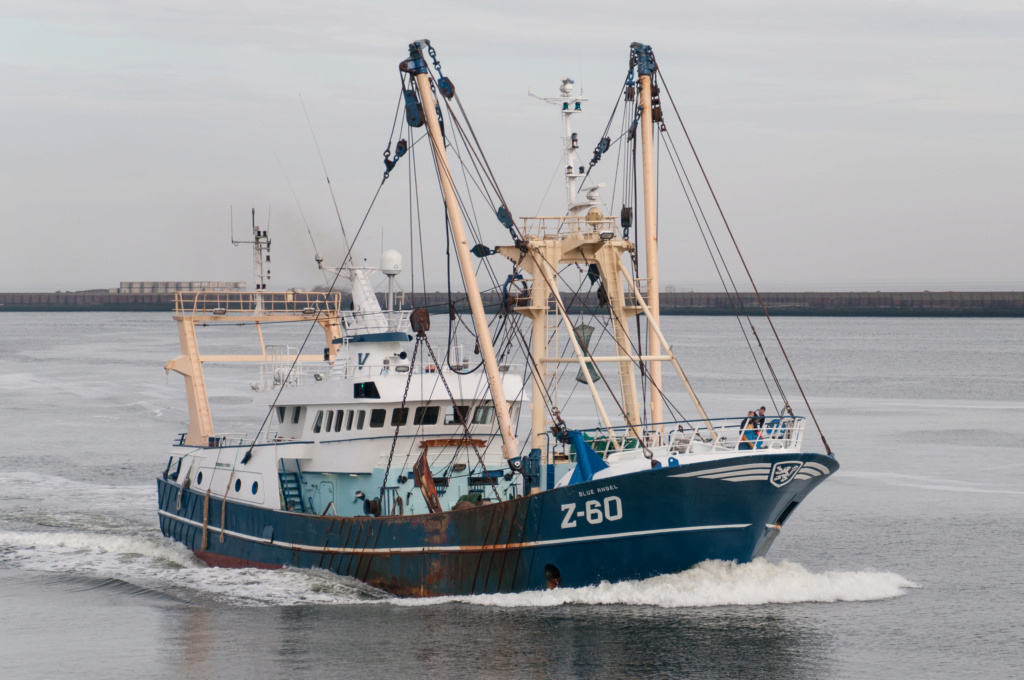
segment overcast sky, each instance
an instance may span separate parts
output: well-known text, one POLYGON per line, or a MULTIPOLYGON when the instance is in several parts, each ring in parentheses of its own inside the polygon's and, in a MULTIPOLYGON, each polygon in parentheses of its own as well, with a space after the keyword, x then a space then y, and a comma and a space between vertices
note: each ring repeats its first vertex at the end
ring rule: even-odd
MULTIPOLYGON (((229 210, 234 207, 236 233, 244 233, 252 206, 263 225, 269 208, 274 246, 273 289, 320 283, 299 205, 327 261, 341 253, 337 219, 299 98, 301 92, 318 137, 345 223, 355 229, 378 183, 398 93, 398 67, 411 40, 428 37, 458 89, 514 215, 558 212, 561 188, 548 183, 560 160, 558 114, 526 93, 556 94, 560 75, 573 76, 590 99, 578 124, 583 150, 591 149, 603 129, 626 71, 630 41, 649 42, 762 290, 1023 289, 1024 276, 1024 10, 1019 2, 870 1, 546 2, 172 2, 1 0, 0 19, 0 291, 43 291, 114 287, 122 280, 251 280, 250 252, 229 243, 229 210)), ((409 255, 408 175, 399 169, 386 187, 357 252, 375 262, 383 241, 409 255)), ((665 212, 661 216, 663 258, 680 261, 704 248, 690 220, 665 212)), ((712 280, 697 265, 665 267, 662 285, 715 290, 712 280)), ((423 230, 443 239, 443 217, 425 201, 423 230)), ((495 219, 479 221, 494 246, 503 234, 495 219)), ((443 284, 443 269, 430 264, 427 283, 443 284)), ((444 249, 429 243, 426 261, 441 262, 444 249)), ((421 174, 420 192, 436 193, 435 183, 421 174)), ((595 179, 612 183, 609 162, 595 179)))

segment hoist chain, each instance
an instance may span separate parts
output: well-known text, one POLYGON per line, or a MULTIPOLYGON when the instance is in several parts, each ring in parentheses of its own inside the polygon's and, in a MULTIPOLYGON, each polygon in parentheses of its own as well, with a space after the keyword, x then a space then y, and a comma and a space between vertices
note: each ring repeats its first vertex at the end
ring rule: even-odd
MULTIPOLYGON (((447 381, 439 367, 437 374, 443 385, 453 406, 454 413, 457 417, 465 434, 468 445, 472 447, 481 466, 482 471, 489 481, 495 494, 496 502, 501 502, 501 497, 494 479, 488 472, 484 460, 471 435, 465 416, 456 401, 447 381)), ((424 342, 435 366, 441 366, 437 359, 431 346, 428 340, 424 338, 424 342)))
POLYGON ((452 82, 442 74, 441 64, 436 55, 436 51, 429 40, 425 40, 428 50, 428 54, 432 60, 433 66, 438 76, 437 84, 440 92, 445 98, 450 100, 454 95, 454 86, 452 82))
POLYGON ((409 371, 400 407, 399 413, 405 415, 406 417, 397 419, 395 432, 390 450, 379 496, 380 501, 383 503, 384 499, 384 494, 401 426, 408 415, 405 411, 408 394, 412 379, 417 355, 421 344, 425 339, 421 337, 417 337, 409 366, 409 371))

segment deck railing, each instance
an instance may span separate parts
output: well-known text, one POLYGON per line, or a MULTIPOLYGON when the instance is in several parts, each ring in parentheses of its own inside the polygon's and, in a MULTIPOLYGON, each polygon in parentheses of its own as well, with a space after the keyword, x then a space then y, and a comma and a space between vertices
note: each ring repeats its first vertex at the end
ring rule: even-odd
POLYGON ((227 316, 282 315, 314 317, 318 314, 338 314, 341 298, 340 293, 312 292, 265 292, 197 291, 199 292, 175 292, 174 297, 174 312, 176 316, 227 316))
MULTIPOLYGON (((613 427, 610 432, 604 428, 594 428, 581 430, 591 447, 601 456, 621 450, 659 449, 673 454, 775 451, 801 451, 806 419, 800 416, 790 417, 766 416, 763 426, 754 427, 748 424, 742 427, 746 419, 742 417, 715 419, 710 420, 716 434, 711 433, 704 421, 675 421, 648 425, 638 432, 633 428, 622 426, 613 427), (617 448, 612 441, 612 437, 618 444, 617 448)), ((548 437, 548 450, 562 446, 548 437)), ((570 452, 565 446, 571 460, 575 452, 570 452)))
POLYGON ((597 234, 603 239, 608 240, 616 237, 618 233, 615 217, 602 217, 598 218, 583 216, 543 216, 541 217, 520 217, 524 235, 545 237, 552 236, 564 237, 597 234))
MULTIPOLYGON (((295 361, 298 351, 296 347, 281 345, 267 345, 267 360, 261 364, 259 383, 252 385, 256 391, 263 392, 278 389, 283 383, 290 387, 310 383, 353 378, 357 376, 369 378, 396 375, 404 377, 411 372, 415 375, 431 375, 439 372, 450 373, 454 371, 447 366, 438 367, 432 364, 419 363, 412 367, 396 359, 387 363, 359 365, 340 354, 332 367, 324 362, 295 361)), ((499 373, 522 376, 524 367, 519 364, 499 364, 499 373)), ((452 361, 456 368, 467 366, 463 358, 459 355, 460 362, 452 361)))

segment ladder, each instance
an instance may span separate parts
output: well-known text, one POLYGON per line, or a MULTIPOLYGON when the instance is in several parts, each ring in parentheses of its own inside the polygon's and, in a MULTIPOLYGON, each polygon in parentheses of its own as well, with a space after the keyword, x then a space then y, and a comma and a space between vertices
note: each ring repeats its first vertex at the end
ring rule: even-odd
POLYGON ((280 487, 284 508, 286 510, 306 513, 306 509, 302 496, 302 491, 299 473, 283 471, 283 464, 279 473, 280 487))

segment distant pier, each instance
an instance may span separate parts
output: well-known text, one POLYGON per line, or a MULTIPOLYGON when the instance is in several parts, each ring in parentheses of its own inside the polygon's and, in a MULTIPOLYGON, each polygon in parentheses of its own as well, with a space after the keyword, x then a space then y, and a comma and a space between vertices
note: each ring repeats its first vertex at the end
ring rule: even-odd
MULTIPOLYGON (((1024 291, 992 292, 818 292, 762 293, 761 297, 772 315, 829 316, 1024 317, 1024 291)), ((53 293, 0 293, 0 312, 141 311, 171 312, 174 302, 174 293, 57 292, 53 293)), ((759 313, 760 306, 754 294, 745 292, 739 298, 722 293, 700 292, 661 292, 661 312, 666 315, 730 315, 744 307, 751 316, 759 313)), ((434 292, 425 294, 406 294, 404 307, 427 306, 433 313, 444 313, 449 307, 448 293, 434 292)), ((563 299, 571 312, 600 310, 596 293, 574 296, 571 292, 563 292, 563 299)), ((484 293, 484 303, 493 311, 500 307, 500 296, 496 293, 484 293)), ((467 307, 464 296, 453 294, 452 301, 460 311, 467 307)), ((284 296, 285 292, 265 291, 265 297, 284 296)), ((342 293, 343 307, 350 301, 347 293, 342 293)))

